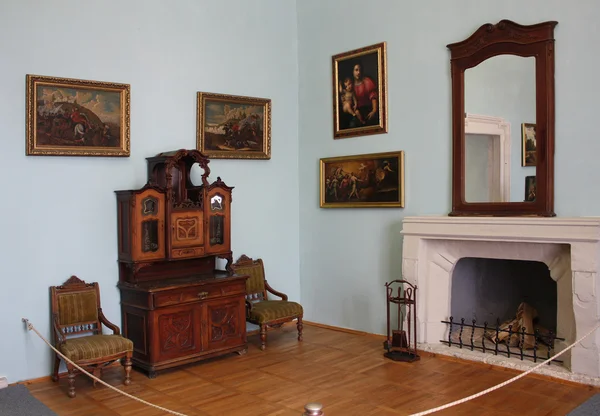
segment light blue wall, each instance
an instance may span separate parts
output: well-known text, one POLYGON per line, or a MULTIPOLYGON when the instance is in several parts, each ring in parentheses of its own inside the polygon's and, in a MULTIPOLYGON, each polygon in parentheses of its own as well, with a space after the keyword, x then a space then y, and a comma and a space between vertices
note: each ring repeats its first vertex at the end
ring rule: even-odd
POLYGON ((582 184, 596 175, 595 155, 600 152, 596 126, 598 79, 596 74, 600 61, 592 48, 600 39, 595 26, 600 7, 595 0, 532 0, 528 2, 480 0, 377 1, 333 0, 176 1, 108 0, 95 4, 72 1, 6 0, 0 3, 0 124, 2 132, 5 198, 0 206, 2 284, 0 294, 0 326, 5 336, 0 346, 0 375, 7 375, 10 382, 49 375, 51 353, 32 332, 25 332, 19 318, 28 317, 45 336, 49 336, 48 286, 60 283, 72 273, 101 284, 106 315, 119 317, 116 258, 115 190, 141 186, 145 178, 145 157, 161 151, 195 145, 195 91, 205 91, 273 98, 273 157, 271 161, 213 160, 210 168, 234 189, 232 239, 235 253, 264 257, 270 283, 304 304, 306 320, 371 332, 383 333, 385 314, 383 282, 401 277, 401 219, 406 215, 446 215, 450 208, 450 84, 447 44, 464 39, 483 23, 508 18, 525 24, 554 19, 560 20, 556 32, 556 211, 559 216, 598 215, 600 196, 582 184), (130 83, 132 87, 132 155, 129 159, 25 157, 25 77, 27 73, 130 83), (333 141, 331 55, 382 41, 388 41, 389 134, 333 141), (406 153, 406 209, 319 209, 318 158, 405 149, 406 153))
POLYGON ((469 134, 465 134, 465 200, 471 202, 485 202, 490 201, 489 168, 489 153, 493 138, 489 135, 469 134))
POLYGON ((234 188, 232 211, 232 243, 235 258, 243 253, 264 258, 271 285, 299 300, 298 223, 298 104, 297 19, 295 2, 276 0, 231 1, 191 0, 66 1, 3 0, 0 4, 0 113, 2 152, 3 197, 0 205, 1 257, 0 326, 3 335, 0 345, 0 373, 13 382, 49 375, 51 368, 51 350, 32 332, 25 331, 20 317, 27 317, 45 337, 49 337, 49 286, 61 283, 73 274, 101 285, 104 314, 120 324, 117 264, 116 205, 114 190, 142 187, 147 173, 145 158, 166 150, 195 147, 197 91, 272 98, 272 157, 271 161, 212 160, 212 180, 219 176, 234 188), (131 158, 41 157, 25 156, 25 75, 34 74, 127 83, 131 84, 131 158))
POLYGON ((597 132, 597 94, 600 89, 600 79, 597 75, 600 59, 594 48, 600 40, 600 33, 597 28, 600 4, 593 0, 533 0, 525 2, 513 0, 441 0, 413 1, 381 0, 367 3, 357 0, 332 1, 298 0, 299 87, 300 213, 300 269, 302 301, 307 311, 306 318, 326 324, 377 333, 385 332, 385 301, 384 282, 401 276, 402 239, 400 234, 402 218, 408 215, 446 215, 451 209, 451 90, 447 44, 463 40, 483 24, 507 18, 523 24, 531 24, 547 20, 559 20, 556 30, 556 160, 555 210, 559 216, 599 215, 600 211, 600 194, 582 183, 597 176, 596 155, 600 154, 600 143, 597 132), (389 93, 388 102, 389 134, 333 140, 331 66, 331 55, 387 40, 389 93), (387 151, 404 149, 406 164, 406 209, 319 209, 318 158, 387 151))

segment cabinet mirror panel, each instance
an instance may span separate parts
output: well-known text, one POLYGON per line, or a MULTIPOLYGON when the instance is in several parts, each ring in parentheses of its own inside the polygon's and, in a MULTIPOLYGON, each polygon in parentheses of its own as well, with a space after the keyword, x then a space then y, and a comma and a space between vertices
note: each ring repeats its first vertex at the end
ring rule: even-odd
POLYGON ((469 203, 478 202, 522 202, 526 200, 523 190, 526 176, 535 175, 535 154, 527 167, 522 167, 522 152, 521 127, 524 123, 535 125, 536 109, 535 58, 505 54, 492 57, 471 68, 466 69, 464 74, 465 126, 464 138, 465 154, 465 201, 469 203))
POLYGON ((449 215, 517 216, 522 215, 554 216, 554 28, 558 22, 552 21, 529 25, 521 25, 508 20, 503 20, 496 24, 485 23, 463 41, 447 45, 451 53, 452 101, 452 210, 449 215))

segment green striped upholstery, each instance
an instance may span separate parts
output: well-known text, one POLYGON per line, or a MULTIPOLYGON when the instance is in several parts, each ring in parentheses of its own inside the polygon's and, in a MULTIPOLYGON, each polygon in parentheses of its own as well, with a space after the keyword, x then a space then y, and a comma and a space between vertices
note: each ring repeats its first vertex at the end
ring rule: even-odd
POLYGON ((59 321, 60 325, 68 325, 86 322, 96 321, 98 318, 98 306, 95 291, 86 291, 86 292, 63 294, 58 295, 58 305, 59 321))
POLYGON ((248 320, 260 324, 283 318, 294 318, 303 315, 303 307, 297 302, 273 300, 275 301, 262 301, 254 303, 248 315, 248 320))
POLYGON ((69 339, 63 344, 59 346, 60 351, 71 360, 76 361, 94 359, 121 353, 128 351, 133 351, 133 342, 119 335, 93 335, 82 337, 69 339))
POLYGON ((235 270, 236 274, 243 275, 247 275, 251 276, 246 280, 246 293, 248 294, 263 293, 265 289, 264 282, 264 271, 261 263, 260 265, 256 265, 245 267, 236 267, 235 270))

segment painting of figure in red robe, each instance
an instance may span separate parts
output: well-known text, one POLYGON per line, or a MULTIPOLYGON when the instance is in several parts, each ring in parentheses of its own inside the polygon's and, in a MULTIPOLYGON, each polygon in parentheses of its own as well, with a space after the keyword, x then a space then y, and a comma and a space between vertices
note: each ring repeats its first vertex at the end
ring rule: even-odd
POLYGON ((387 94, 386 71, 386 42, 335 55, 332 59, 333 71, 334 132, 334 138, 344 138, 365 135, 387 133, 387 94))
POLYGON ((129 156, 130 151, 129 126, 129 101, 130 85, 123 84, 41 76, 27 75, 28 93, 28 130, 27 155, 93 156, 129 156))

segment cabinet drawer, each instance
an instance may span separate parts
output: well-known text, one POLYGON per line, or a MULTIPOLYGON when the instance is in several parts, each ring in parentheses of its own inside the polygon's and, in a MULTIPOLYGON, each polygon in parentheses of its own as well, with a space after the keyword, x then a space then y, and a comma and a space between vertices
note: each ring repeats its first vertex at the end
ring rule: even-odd
POLYGON ((205 251, 205 247, 192 247, 188 248, 175 249, 171 250, 171 258, 193 258, 204 255, 205 251))
POLYGON ((171 290, 154 294, 154 307, 161 307, 197 301, 204 299, 210 299, 228 295, 245 293, 245 285, 207 285, 190 288, 171 290))

